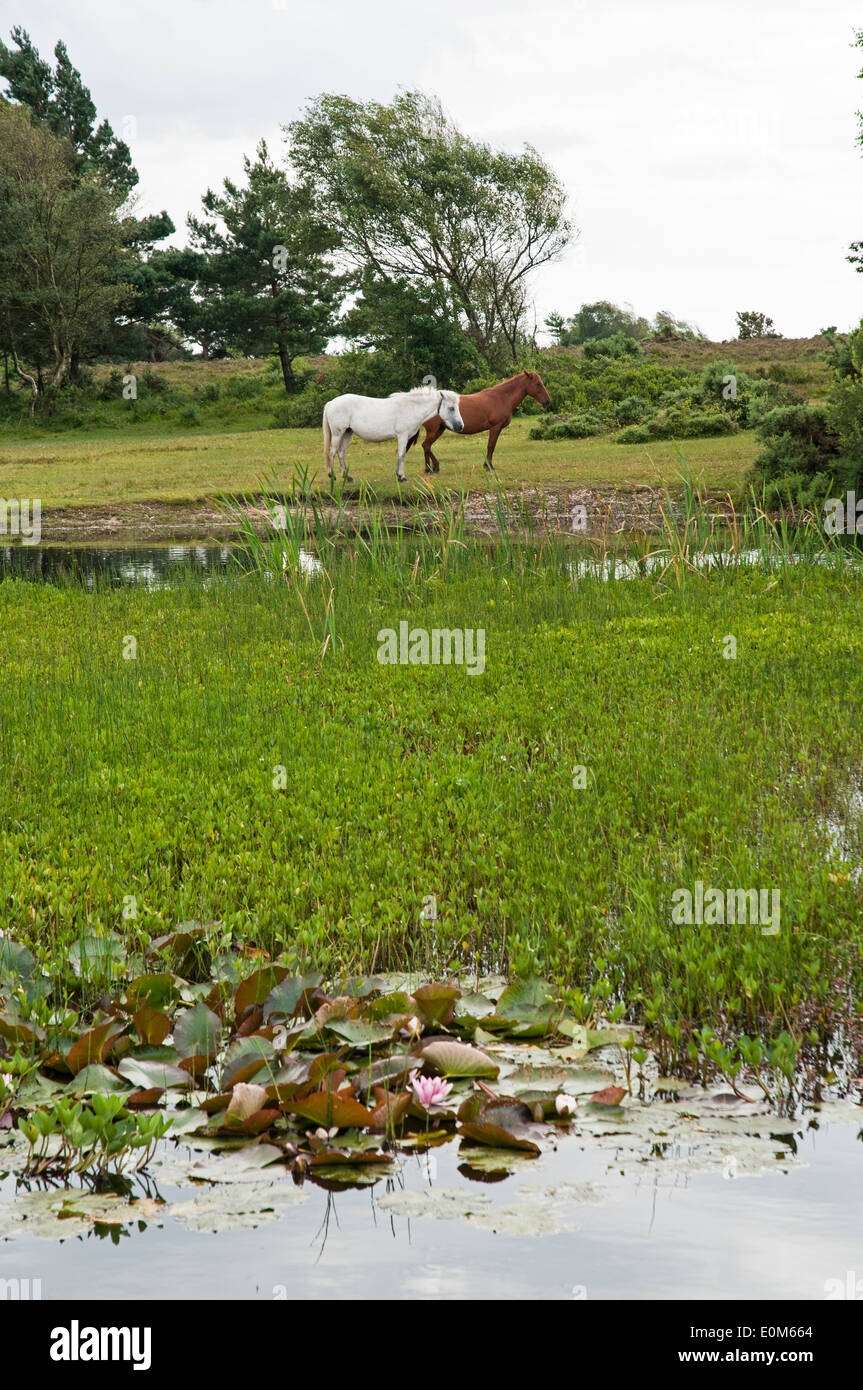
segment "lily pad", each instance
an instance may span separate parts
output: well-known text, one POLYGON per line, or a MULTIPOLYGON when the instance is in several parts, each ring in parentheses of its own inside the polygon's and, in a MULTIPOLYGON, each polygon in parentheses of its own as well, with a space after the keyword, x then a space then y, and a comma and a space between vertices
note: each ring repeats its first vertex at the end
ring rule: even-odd
POLYGON ((453 1040, 438 1040, 425 1046, 420 1054, 424 1064, 430 1065, 438 1074, 457 1077, 497 1077, 500 1068, 487 1054, 472 1046, 453 1040))

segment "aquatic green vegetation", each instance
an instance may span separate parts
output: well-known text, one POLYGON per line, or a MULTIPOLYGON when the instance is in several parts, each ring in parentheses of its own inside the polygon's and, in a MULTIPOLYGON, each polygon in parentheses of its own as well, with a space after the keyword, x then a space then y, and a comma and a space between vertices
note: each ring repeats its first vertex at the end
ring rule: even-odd
MULTIPOLYGON (((854 801, 863 762, 860 574, 838 546, 825 547, 756 515, 723 530, 693 494, 668 509, 669 534, 644 541, 626 582, 598 578, 601 561, 623 555, 612 533, 586 548, 508 519, 502 542, 467 537, 457 497, 431 492, 397 535, 383 533, 373 507, 358 534, 338 523, 338 508, 306 512, 301 479, 278 530, 250 572, 145 591, 0 583, 0 729, 0 892, 4 961, 29 949, 39 986, 10 1001, 18 1029, 63 1045, 67 1011, 91 1008, 142 969, 153 944, 187 920, 219 921, 206 947, 215 959, 239 946, 281 959, 294 975, 388 971, 541 973, 580 1025, 595 1029, 617 1009, 621 1026, 644 1029, 663 1075, 758 1066, 773 1101, 790 1102, 789 1068, 809 1093, 819 1077, 855 1076, 861 977, 858 813, 854 801), (379 630, 484 630, 486 668, 378 662, 379 630), (675 893, 779 891, 782 917, 775 935, 744 919, 673 920, 675 893), (702 563, 721 550, 738 561, 753 546, 750 563, 702 563), (741 1039, 763 1044, 763 1060, 740 1052, 741 1039), (724 1053, 695 1038, 707 1027, 724 1053), (638 578, 638 560, 661 559, 638 578), (577 563, 592 555, 597 577, 577 563)), ((634 1090, 647 1063, 630 1053, 634 1090)))

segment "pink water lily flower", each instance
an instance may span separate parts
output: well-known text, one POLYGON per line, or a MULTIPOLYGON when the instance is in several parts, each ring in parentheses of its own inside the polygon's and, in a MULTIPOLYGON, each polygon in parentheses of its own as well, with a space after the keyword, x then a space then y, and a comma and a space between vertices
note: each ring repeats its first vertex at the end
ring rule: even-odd
POLYGON ((439 1077, 417 1077, 412 1079, 410 1084, 416 1100, 421 1107, 430 1112, 444 1108, 443 1104, 452 1090, 452 1084, 439 1077))

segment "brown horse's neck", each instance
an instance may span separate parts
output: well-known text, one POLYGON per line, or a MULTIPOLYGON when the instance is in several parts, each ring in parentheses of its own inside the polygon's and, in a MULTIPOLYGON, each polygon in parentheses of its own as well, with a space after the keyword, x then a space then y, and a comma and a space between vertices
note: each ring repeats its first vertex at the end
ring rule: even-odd
POLYGON ((528 392, 528 384, 523 373, 521 373, 500 383, 496 386, 489 389, 493 392, 498 393, 512 403, 512 408, 515 409, 524 399, 528 392))

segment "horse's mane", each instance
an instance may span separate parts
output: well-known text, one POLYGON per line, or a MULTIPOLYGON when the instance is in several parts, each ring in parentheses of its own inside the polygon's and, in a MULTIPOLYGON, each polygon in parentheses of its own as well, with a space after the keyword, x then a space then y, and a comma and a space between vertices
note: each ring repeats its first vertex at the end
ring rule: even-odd
POLYGON ((427 395, 439 394, 445 399, 451 402, 458 400, 458 394, 453 391, 440 388, 422 385, 413 388, 409 391, 405 392, 394 392, 389 394, 389 399, 393 399, 401 397, 410 397, 422 394, 427 395))

